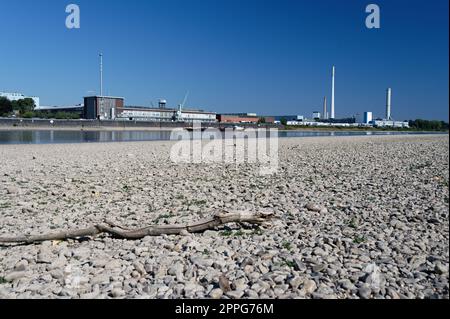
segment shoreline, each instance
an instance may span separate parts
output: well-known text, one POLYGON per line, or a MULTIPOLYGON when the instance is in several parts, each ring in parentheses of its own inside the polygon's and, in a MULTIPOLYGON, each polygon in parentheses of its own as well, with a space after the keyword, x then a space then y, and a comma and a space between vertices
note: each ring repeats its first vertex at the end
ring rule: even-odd
MULTIPOLYGON (((137 131, 135 132, 154 131, 172 131, 173 129, 186 128, 182 126, 168 127, 148 127, 144 126, 130 127, 97 126, 93 127, 69 126, 64 127, 58 126, 0 126, 0 132, 9 131, 72 131, 76 132, 80 131, 97 132, 104 131, 108 132, 123 131, 130 132, 137 131)), ((370 128, 366 129, 358 128, 346 128, 332 127, 328 128, 306 127, 305 128, 285 129, 278 129, 279 132, 353 132, 359 132, 363 133, 368 132, 383 132, 390 133, 388 132, 401 133, 412 133, 445 134, 443 135, 449 134, 449 131, 438 131, 416 130, 376 129, 370 128)), ((218 130, 218 127, 211 127, 218 130)), ((208 125, 204 126, 208 128, 208 125)))

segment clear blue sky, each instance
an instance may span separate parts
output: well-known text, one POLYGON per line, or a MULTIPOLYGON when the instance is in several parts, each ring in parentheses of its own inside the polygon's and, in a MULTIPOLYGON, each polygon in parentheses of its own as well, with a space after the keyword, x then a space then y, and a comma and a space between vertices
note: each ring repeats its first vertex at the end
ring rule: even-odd
POLYGON ((375 116, 384 116, 386 87, 393 88, 393 117, 399 120, 419 118, 448 120, 449 94, 448 0, 419 1, 415 0, 317 0, 147 0, 108 1, 98 0, 0 0, 1 15, 0 24, 0 90, 15 91, 40 96, 42 105, 71 105, 81 103, 83 96, 99 91, 98 52, 104 52, 105 74, 105 94, 125 96, 127 105, 147 105, 161 97, 167 98, 170 106, 178 105, 188 89, 191 93, 186 105, 218 112, 253 112, 276 115, 301 114, 308 116, 315 110, 321 110, 323 97, 331 93, 331 65, 336 64, 336 116, 341 117, 372 110, 375 116), (370 30, 365 27, 365 6, 376 2, 381 8, 381 30, 370 30), (68 30, 65 26, 65 7, 70 3, 79 4, 81 11, 81 30, 68 30))

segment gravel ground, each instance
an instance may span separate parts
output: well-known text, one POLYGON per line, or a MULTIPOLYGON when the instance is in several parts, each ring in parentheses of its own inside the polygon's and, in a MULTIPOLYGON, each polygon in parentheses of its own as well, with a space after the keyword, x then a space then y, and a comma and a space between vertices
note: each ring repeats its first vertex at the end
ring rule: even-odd
POLYGON ((100 236, 90 241, 46 242, 40 244, 0 246, 0 298, 390 298, 449 298, 449 190, 449 136, 426 136, 293 138, 280 140, 280 168, 277 176, 260 176, 253 166, 246 164, 238 166, 221 164, 199 165, 175 165, 169 159, 170 142, 152 142, 100 144, 0 146, 0 236, 41 233, 87 226, 108 219, 128 227, 138 227, 151 224, 184 223, 206 217, 221 208, 275 211, 277 218, 270 228, 233 225, 200 234, 150 237, 135 241, 118 240, 100 236))

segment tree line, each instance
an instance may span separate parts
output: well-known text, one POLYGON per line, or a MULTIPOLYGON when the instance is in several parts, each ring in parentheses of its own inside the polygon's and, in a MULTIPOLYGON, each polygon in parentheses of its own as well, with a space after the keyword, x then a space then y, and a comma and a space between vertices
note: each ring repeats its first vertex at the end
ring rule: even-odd
POLYGON ((34 110, 35 106, 34 100, 30 98, 27 98, 14 101, 10 101, 10 100, 4 97, 0 97, 0 115, 5 116, 7 116, 11 114, 11 113, 18 112, 19 114, 23 114, 27 112, 31 112, 34 110))
POLYGON ((29 98, 22 99, 15 101, 11 101, 4 97, 0 97, 0 116, 8 117, 15 114, 22 118, 27 118, 60 119, 79 119, 80 115, 75 113, 65 112, 60 111, 56 113, 47 111, 35 111, 35 104, 33 99, 29 98))
POLYGON ((444 131, 449 130, 449 123, 442 121, 417 119, 415 120, 410 120, 409 123, 410 128, 417 130, 438 131, 444 131))

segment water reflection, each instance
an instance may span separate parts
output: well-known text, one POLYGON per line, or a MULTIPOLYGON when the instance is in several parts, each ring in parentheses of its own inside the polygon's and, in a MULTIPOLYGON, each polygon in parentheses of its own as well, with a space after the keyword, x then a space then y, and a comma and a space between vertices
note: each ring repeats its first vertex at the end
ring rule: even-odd
MULTIPOLYGON (((14 130, 10 131, 0 131, 0 144, 44 144, 67 143, 84 143, 107 142, 149 141, 165 141, 170 140, 171 135, 171 131, 70 131, 48 130, 14 130)), ((279 131, 278 136, 282 138, 301 137, 336 136, 356 136, 379 135, 399 135, 422 134, 442 134, 440 133, 418 132, 400 132, 378 131, 363 132, 357 131, 279 131)), ((191 137, 193 133, 189 133, 191 137)))

